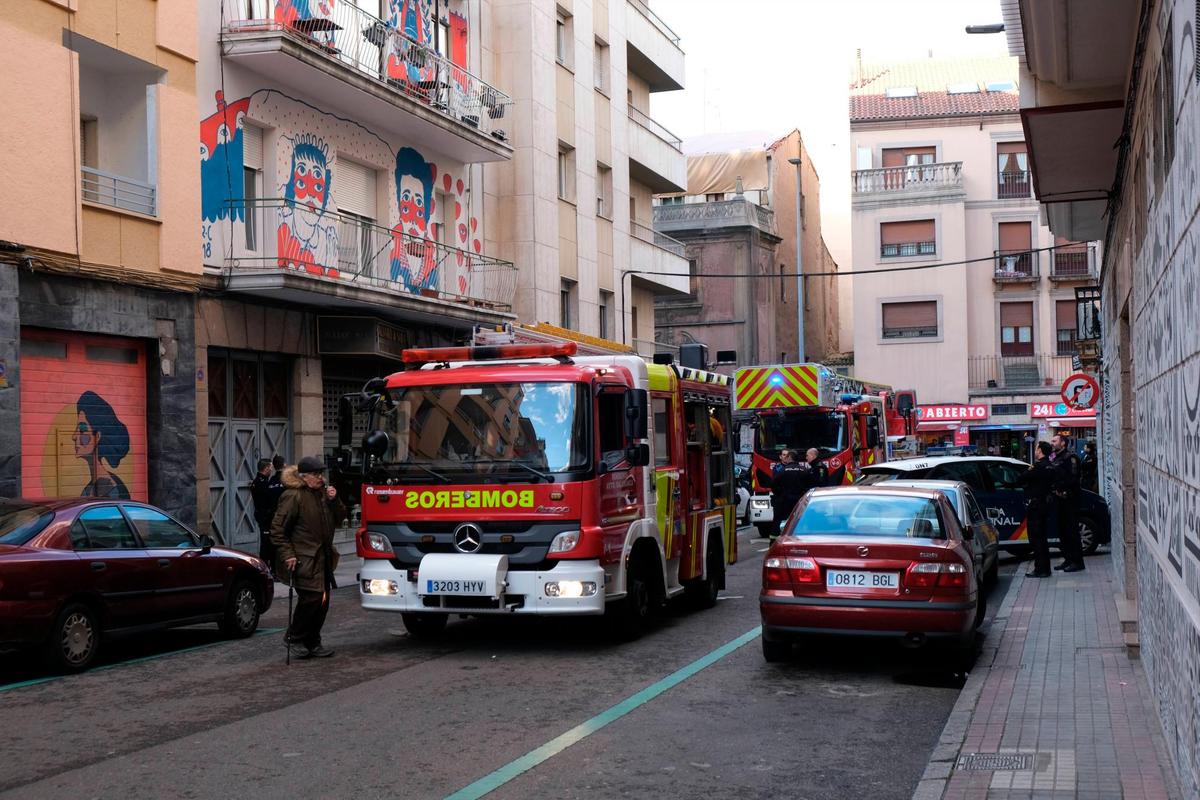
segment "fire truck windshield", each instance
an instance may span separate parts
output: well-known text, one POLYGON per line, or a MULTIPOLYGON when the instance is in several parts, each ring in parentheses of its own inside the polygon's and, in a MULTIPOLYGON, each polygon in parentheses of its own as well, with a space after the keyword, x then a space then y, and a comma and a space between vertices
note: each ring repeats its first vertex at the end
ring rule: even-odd
POLYGON ((801 454, 809 448, 817 448, 823 457, 845 449, 845 415, 832 412, 807 411, 788 413, 762 415, 758 449, 760 454, 775 459, 781 449, 799 449, 801 454))
POLYGON ((550 480, 554 474, 584 469, 588 466, 588 416, 585 384, 557 382, 534 382, 428 386, 390 389, 388 401, 379 404, 377 426, 389 434, 390 448, 382 460, 385 467, 414 466, 413 476, 430 476, 448 481, 468 480, 481 475, 503 474, 507 480, 550 480))

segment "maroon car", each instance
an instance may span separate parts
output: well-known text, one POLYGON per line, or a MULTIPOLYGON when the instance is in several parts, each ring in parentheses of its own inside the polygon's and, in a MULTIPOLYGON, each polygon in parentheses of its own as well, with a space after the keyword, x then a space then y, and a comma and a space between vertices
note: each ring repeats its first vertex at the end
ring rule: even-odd
POLYGON ((984 618, 985 604, 971 538, 963 532, 954 509, 940 490, 881 485, 815 489, 804 497, 765 556, 760 600, 763 651, 766 661, 783 660, 798 637, 815 634, 894 637, 915 645, 939 639, 958 646, 960 656, 968 661, 976 630, 984 618))
POLYGON ((215 621, 226 635, 236 638, 251 636, 273 599, 273 581, 265 563, 252 555, 217 547, 209 536, 199 536, 162 511, 148 504, 108 499, 81 498, 52 500, 0 499, 0 651, 34 646, 43 648, 49 664, 58 671, 83 671, 95 660, 103 637, 215 621))

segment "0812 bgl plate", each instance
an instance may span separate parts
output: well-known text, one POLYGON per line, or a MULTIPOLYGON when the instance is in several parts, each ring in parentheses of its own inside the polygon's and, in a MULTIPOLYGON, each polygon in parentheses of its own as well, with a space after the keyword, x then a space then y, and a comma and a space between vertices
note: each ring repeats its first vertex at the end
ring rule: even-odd
POLYGON ((849 570, 838 570, 828 569, 826 573, 826 589, 831 591, 899 590, 899 574, 895 572, 884 572, 849 570))

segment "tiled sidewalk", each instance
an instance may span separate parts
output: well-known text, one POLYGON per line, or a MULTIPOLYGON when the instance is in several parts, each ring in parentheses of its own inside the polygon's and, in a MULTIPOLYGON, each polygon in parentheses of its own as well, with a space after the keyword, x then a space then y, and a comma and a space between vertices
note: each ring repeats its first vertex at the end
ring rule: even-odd
POLYGON ((1110 557, 1103 555, 1088 558, 1087 571, 1040 580, 1024 578, 1028 565, 1021 563, 996 619, 991 622, 981 654, 948 721, 913 800, 1041 798, 1116 798, 1153 800, 1180 797, 1140 663, 1127 657, 1117 616, 1110 557))

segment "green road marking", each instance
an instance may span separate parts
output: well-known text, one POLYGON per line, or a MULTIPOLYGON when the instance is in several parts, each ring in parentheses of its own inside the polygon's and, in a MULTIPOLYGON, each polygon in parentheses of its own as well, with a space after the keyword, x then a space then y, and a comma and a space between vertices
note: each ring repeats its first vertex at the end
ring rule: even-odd
MULTIPOLYGON (((220 640, 186 648, 131 659, 90 669, 76 675, 56 675, 31 679, 10 684, 0 685, 0 693, 8 691, 57 681, 64 678, 111 670, 113 669, 210 648, 225 643, 229 640, 220 640)), ((254 636, 268 635, 281 632, 285 628, 269 628, 257 630, 254 636)))
POLYGON ((523 773, 535 767, 636 709, 718 661, 759 636, 761 632, 760 625, 729 642, 546 743, 467 786, 447 796, 444 800, 476 800, 494 791, 523 773))

